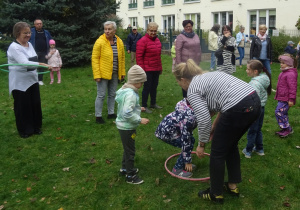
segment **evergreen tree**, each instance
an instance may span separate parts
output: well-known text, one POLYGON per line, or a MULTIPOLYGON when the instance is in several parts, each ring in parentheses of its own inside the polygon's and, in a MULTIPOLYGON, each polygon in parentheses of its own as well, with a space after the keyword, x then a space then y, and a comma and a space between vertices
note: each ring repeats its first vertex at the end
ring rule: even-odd
POLYGON ((55 40, 62 57, 64 66, 76 66, 85 64, 90 62, 91 55, 93 46, 96 40, 103 32, 103 23, 108 20, 116 21, 118 25, 120 21, 115 15, 119 4, 114 0, 30 0, 2 0, 2 6, 0 10, 0 31, 4 34, 11 35, 13 26, 16 22, 23 21, 28 23, 33 26, 33 22, 37 17, 42 19, 43 23, 43 27, 49 31, 55 40))

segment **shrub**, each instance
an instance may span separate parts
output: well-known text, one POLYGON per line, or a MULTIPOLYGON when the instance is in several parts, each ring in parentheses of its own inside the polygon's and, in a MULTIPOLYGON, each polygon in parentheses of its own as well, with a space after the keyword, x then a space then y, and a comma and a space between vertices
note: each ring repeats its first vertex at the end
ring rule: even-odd
POLYGON ((279 33, 279 36, 272 36, 271 38, 273 49, 273 61, 278 62, 278 56, 284 53, 284 50, 287 45, 288 40, 289 41, 293 41, 294 43, 298 43, 298 40, 300 40, 300 37, 292 37, 285 34, 283 30, 282 32, 279 33))

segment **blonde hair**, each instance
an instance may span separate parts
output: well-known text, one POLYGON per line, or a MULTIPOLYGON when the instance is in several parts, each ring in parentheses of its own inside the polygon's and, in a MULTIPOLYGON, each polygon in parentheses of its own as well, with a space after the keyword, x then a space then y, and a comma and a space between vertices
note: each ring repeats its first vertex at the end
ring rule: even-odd
POLYGON ((152 27, 158 28, 158 24, 154 22, 150 22, 147 26, 147 30, 152 27))
POLYGON ((205 73, 192 59, 189 59, 185 62, 187 63, 181 63, 176 66, 174 71, 173 73, 176 79, 179 80, 182 78, 184 78, 188 80, 192 80, 194 76, 205 73))
POLYGON ((268 29, 266 25, 263 24, 259 26, 259 30, 263 29, 267 30, 268 29))

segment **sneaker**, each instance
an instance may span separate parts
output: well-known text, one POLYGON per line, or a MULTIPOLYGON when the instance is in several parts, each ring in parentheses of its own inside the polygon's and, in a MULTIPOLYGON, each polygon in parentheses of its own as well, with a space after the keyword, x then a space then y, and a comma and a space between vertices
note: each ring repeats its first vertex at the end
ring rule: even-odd
POLYGON ((285 129, 281 129, 280 131, 275 132, 275 135, 281 135, 281 134, 284 130, 285 129))
POLYGON ((116 114, 108 114, 107 120, 108 119, 116 119, 117 118, 116 114))
POLYGON ((203 200, 208 200, 213 201, 220 204, 223 204, 224 200, 224 199, 223 195, 219 195, 217 196, 211 193, 210 192, 210 188, 207 188, 209 189, 203 191, 199 191, 198 194, 199 197, 205 199, 203 200))
POLYGON ((134 176, 126 176, 126 182, 130 184, 143 184, 141 183, 145 182, 136 175, 132 175, 134 176))
POLYGON ((259 150, 255 149, 257 148, 255 146, 252 151, 252 152, 256 152, 258 155, 262 156, 266 155, 264 153, 264 150, 263 149, 259 150))
POLYGON ((54 81, 52 80, 51 79, 50 84, 53 84, 54 81))
POLYGON ((104 124, 105 122, 102 117, 96 117, 96 123, 100 124, 104 124))
POLYGON ((149 113, 149 114, 153 112, 149 109, 150 108, 145 107, 145 113, 149 113))
POLYGON ((234 189, 230 189, 228 183, 229 182, 224 182, 224 186, 223 187, 225 191, 234 196, 239 197, 240 193, 239 192, 239 188, 237 187, 234 189))
POLYGON ((156 104, 154 105, 150 105, 150 108, 159 109, 161 109, 164 108, 156 104))
POLYGON ((242 151, 242 152, 245 156, 247 158, 251 158, 251 152, 247 152, 246 148, 245 147, 242 151))
POLYGON ((39 85, 44 85, 43 81, 39 81, 39 85))
POLYGON ((182 169, 177 169, 173 168, 172 171, 172 173, 176 175, 181 177, 188 178, 192 176, 194 174, 192 172, 188 172, 182 169))
POLYGON ((57 80, 59 81, 56 83, 60 84, 61 82, 61 80, 57 80))
POLYGON ((276 92, 276 90, 274 89, 270 89, 273 91, 271 92, 276 92))
MULTIPOLYGON (((126 175, 127 173, 126 169, 122 168, 120 170, 120 174, 122 175, 126 175)), ((134 168, 133 170, 135 175, 136 174, 140 171, 139 170, 138 168, 134 168)))
POLYGON ((282 138, 287 137, 289 135, 293 133, 293 129, 290 127, 285 129, 284 130, 284 131, 278 135, 282 138))

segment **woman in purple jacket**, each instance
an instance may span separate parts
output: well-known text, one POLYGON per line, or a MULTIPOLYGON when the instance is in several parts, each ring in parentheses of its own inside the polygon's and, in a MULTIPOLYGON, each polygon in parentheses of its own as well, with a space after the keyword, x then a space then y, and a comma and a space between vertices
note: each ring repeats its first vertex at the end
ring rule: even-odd
MULTIPOLYGON (((180 63, 185 62, 189 59, 193 59, 196 64, 199 65, 201 60, 201 51, 200 40, 197 34, 194 33, 193 28, 193 21, 191 20, 184 20, 182 23, 184 29, 181 33, 181 34, 177 36, 176 43, 176 64, 180 63)), ((187 97, 187 93, 186 91, 182 89, 184 99, 185 98, 187 97)))
POLYGON ((288 111, 290 107, 294 106, 296 101, 297 85, 297 79, 298 73, 296 67, 298 62, 289 54, 284 54, 278 57, 279 62, 280 60, 281 71, 283 71, 279 74, 278 79, 277 88, 275 98, 278 102, 278 104, 275 111, 275 115, 279 125, 281 129, 280 131, 276 132, 276 134, 283 138, 293 133, 293 130, 289 123, 288 115, 288 111))

